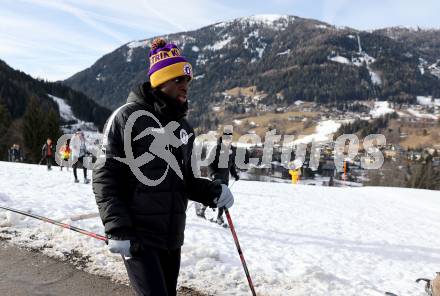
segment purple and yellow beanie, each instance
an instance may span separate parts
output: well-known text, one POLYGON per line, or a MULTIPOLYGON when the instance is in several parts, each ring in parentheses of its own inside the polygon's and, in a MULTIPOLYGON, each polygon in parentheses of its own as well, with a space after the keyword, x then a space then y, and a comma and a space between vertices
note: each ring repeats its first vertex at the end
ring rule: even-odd
POLYGON ((167 44, 165 40, 158 38, 153 41, 149 55, 150 67, 148 74, 149 75, 152 88, 155 88, 165 82, 180 76, 188 76, 193 77, 192 65, 182 56, 179 48, 175 45, 171 43, 167 44))

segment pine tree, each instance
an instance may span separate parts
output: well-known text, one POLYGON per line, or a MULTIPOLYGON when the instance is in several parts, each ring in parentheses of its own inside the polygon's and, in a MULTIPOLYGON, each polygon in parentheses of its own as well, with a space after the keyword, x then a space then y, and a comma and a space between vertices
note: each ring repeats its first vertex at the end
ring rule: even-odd
POLYGON ((10 114, 8 110, 4 105, 0 104, 0 159, 3 160, 7 158, 7 154, 8 144, 6 137, 7 132, 11 123, 11 118, 10 114))
POLYGON ((41 158, 41 149, 45 142, 48 137, 46 126, 46 117, 43 109, 39 105, 38 99, 35 97, 31 97, 28 101, 25 113, 23 117, 23 136, 24 142, 28 157, 27 158, 30 162, 37 163, 41 158))
POLYGON ((434 168, 432 162, 432 156, 428 156, 422 163, 418 164, 413 167, 411 176, 408 182, 408 186, 412 188, 416 188, 437 190, 440 189, 440 171, 438 168, 434 168))
POLYGON ((54 145, 55 145, 62 134, 60 130, 60 121, 58 113, 52 108, 50 108, 47 114, 45 121, 46 130, 47 134, 47 137, 51 138, 54 145))

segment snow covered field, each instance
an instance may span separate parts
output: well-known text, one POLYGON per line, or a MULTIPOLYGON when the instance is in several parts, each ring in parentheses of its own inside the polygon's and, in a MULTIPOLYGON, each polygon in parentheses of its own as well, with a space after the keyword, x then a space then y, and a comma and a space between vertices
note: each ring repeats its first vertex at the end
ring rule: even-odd
MULTIPOLYGON (((232 188, 236 201, 231 213, 258 295, 383 295, 384 291, 392 291, 401 295, 424 296, 422 284, 418 285, 413 281, 418 277, 432 277, 435 271, 440 271, 440 237, 437 232, 440 227, 440 192, 436 191, 373 187, 351 188, 338 188, 243 181, 239 181, 232 188)), ((44 166, 0 162, 0 204, 60 220, 102 234, 103 228, 99 218, 71 222, 70 216, 97 212, 91 185, 73 183, 72 171, 59 171, 57 167, 49 173, 44 166)), ((190 202, 185 244, 183 248, 180 284, 196 288, 214 295, 251 295, 229 230, 195 217, 193 206, 190 202)), ((126 281, 126 274, 119 256, 110 254, 102 242, 52 225, 0 210, 0 236, 12 237, 11 243, 43 249, 44 253, 57 257, 63 257, 76 251, 89 258, 86 271, 108 276, 121 281, 126 281)))

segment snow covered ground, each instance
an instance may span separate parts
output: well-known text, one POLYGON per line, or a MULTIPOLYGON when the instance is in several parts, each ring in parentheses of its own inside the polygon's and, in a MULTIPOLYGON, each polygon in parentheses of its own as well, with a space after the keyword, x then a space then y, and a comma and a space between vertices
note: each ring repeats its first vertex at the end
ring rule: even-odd
POLYGON ((74 115, 71 106, 66 103, 64 99, 48 94, 48 96, 54 100, 58 105, 60 113, 61 118, 65 121, 71 123, 61 127, 63 132, 68 133, 73 133, 79 128, 84 131, 96 132, 98 129, 93 122, 86 122, 79 119, 74 115))
MULTIPOLYGON (((440 237, 437 232, 440 227, 440 192, 436 191, 373 187, 353 188, 339 188, 239 181, 232 188, 236 201, 231 213, 258 295, 383 295, 384 291, 392 291, 402 295, 423 296, 423 286, 413 282, 418 277, 432 277, 435 271, 440 271, 440 237)), ((104 230, 98 217, 74 222, 68 217, 97 211, 90 184, 74 184, 71 170, 61 172, 56 168, 48 172, 44 166, 0 162, 0 204, 60 220, 102 234, 104 230)), ((180 283, 216 295, 250 295, 245 277, 229 230, 197 218, 190 202, 187 221, 186 240, 183 250, 180 283)), ((90 260, 85 270, 123 281, 127 279, 123 265, 119 256, 110 254, 102 242, 62 228, 0 210, 0 236, 9 236, 14 244, 41 248, 45 254, 58 257, 77 251, 90 260)))
POLYGON ((333 139, 333 135, 339 128, 342 124, 343 123, 347 123, 351 121, 349 120, 337 120, 339 121, 331 120, 327 120, 323 121, 320 121, 317 126, 315 130, 315 133, 301 137, 293 142, 297 144, 302 143, 311 143, 312 141, 319 142, 323 141, 332 140, 333 139))
POLYGON ((374 108, 370 111, 370 115, 374 118, 378 118, 386 114, 395 112, 395 110, 391 108, 390 109, 390 105, 388 101, 378 101, 374 103, 374 108))
POLYGON ((433 120, 437 120, 439 118, 436 115, 432 114, 422 113, 418 111, 408 107, 407 112, 414 117, 419 118, 424 118, 433 120))
POLYGON ((48 94, 58 105, 61 117, 64 121, 73 123, 60 127, 65 134, 71 134, 75 133, 78 129, 82 130, 84 134, 86 142, 87 150, 95 155, 98 148, 99 142, 102 138, 102 133, 99 133, 97 128, 93 122, 86 122, 79 119, 74 115, 70 105, 67 104, 64 99, 48 94))

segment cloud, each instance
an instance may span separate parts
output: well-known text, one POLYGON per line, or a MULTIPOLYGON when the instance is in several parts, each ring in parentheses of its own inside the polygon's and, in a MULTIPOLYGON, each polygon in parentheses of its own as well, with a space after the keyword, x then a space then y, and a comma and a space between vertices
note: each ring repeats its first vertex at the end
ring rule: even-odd
POLYGON ((31 74, 64 79, 89 66, 105 54, 130 41, 149 38, 160 35, 196 29, 217 22, 260 13, 271 13, 290 14, 308 18, 314 18, 342 26, 349 26, 360 29, 367 29, 394 25, 429 26, 440 26, 440 21, 437 15, 440 10, 440 2, 433 0, 406 1, 376 0, 365 1, 357 0, 317 0, 312 2, 304 0, 244 1, 225 0, 221 1, 191 0, 169 0, 164 3, 148 0, 16 0, 3 2, 0 14, 0 57, 13 66, 31 74))
POLYGON ((435 0, 422 0, 417 2, 408 0, 395 1, 393 0, 372 0, 368 1, 354 0, 350 1, 346 0, 324 0, 322 7, 322 15, 324 21, 342 26, 349 26, 358 29, 374 29, 395 26, 406 26, 415 27, 419 26, 426 27, 433 27, 440 28, 440 20, 438 17, 438 11, 440 11, 440 2, 435 0))
POLYGON ((60 76, 61 70, 56 71, 58 79, 64 79, 89 66, 100 57, 123 44, 136 39, 143 39, 159 35, 197 28, 214 22, 213 10, 221 15, 227 15, 230 10, 226 6, 210 1, 193 0, 168 2, 170 9, 164 10, 157 10, 157 3, 147 0, 105 1, 97 0, 17 0, 4 6, 0 12, 0 27, 9 29, 0 31, 0 37, 3 42, 0 45, 0 58, 4 59, 13 66, 35 75, 45 75, 52 77, 56 76, 44 69, 55 63, 59 63, 59 69, 71 70, 60 76), (63 61, 72 61, 74 66, 69 66, 63 61), (42 61, 47 60, 46 66, 42 61))
POLYGON ((63 1, 45 0, 19 0, 31 4, 41 6, 52 9, 59 10, 66 13, 71 14, 90 27, 113 38, 119 42, 123 42, 127 40, 127 36, 122 36, 121 34, 105 25, 94 20, 92 14, 88 11, 77 7, 72 5, 67 2, 63 1))
POLYGON ((0 58, 3 59, 12 66, 35 76, 45 77, 53 79, 60 79, 65 78, 91 65, 94 61, 105 53, 115 49, 115 44, 104 40, 100 40, 91 36, 73 30, 69 30, 60 26, 55 26, 48 21, 32 19, 4 11, 0 13, 0 27, 9 29, 0 31, 0 58), (70 69, 73 72, 62 72, 70 69))

